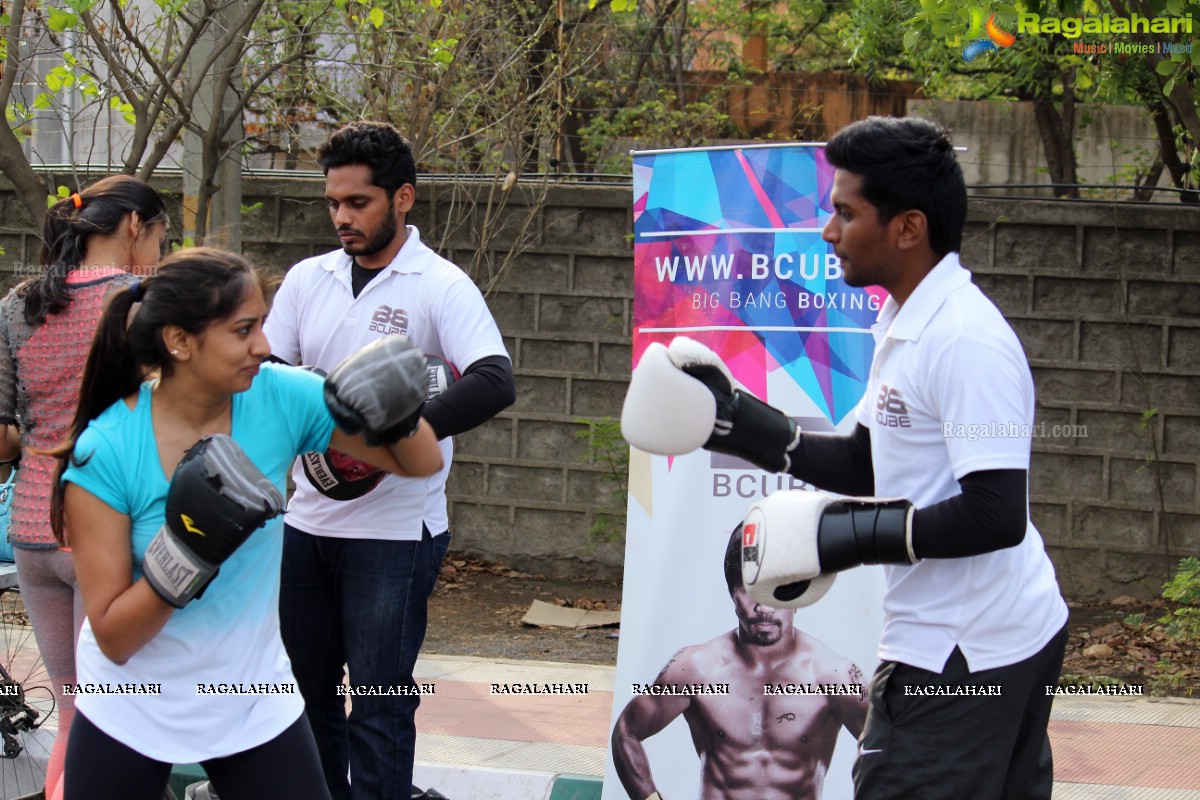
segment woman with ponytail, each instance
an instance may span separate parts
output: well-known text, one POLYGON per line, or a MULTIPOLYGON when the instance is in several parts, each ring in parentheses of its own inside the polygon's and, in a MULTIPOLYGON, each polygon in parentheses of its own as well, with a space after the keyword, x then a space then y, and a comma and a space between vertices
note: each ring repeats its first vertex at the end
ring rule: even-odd
POLYGON ((37 451, 53 448, 65 438, 78 397, 80 377, 102 307, 111 294, 155 267, 166 239, 168 216, 162 197, 149 185, 128 175, 106 177, 52 205, 43 225, 40 274, 15 287, 0 303, 0 457, 0 461, 21 462, 12 507, 10 534, 24 603, 53 686, 60 724, 47 769, 46 798, 51 798, 62 771, 74 705, 72 696, 63 694, 63 685, 75 682, 74 644, 84 617, 69 549, 60 548, 49 527, 49 511, 54 459, 37 451))
MULTIPOLYGON (((165 257, 154 274, 113 295, 97 326, 69 433, 53 453, 59 460, 51 506, 52 529, 69 534, 86 615, 76 654, 79 685, 100 689, 79 693, 63 782, 66 800, 158 800, 176 763, 201 763, 222 800, 329 800, 317 750, 279 631, 278 607, 285 479, 298 454, 335 448, 391 473, 415 477, 435 474, 444 465, 435 434, 420 414, 427 388, 426 359, 402 335, 391 336, 343 361, 325 381, 314 372, 265 362, 271 352, 262 327, 267 309, 260 279, 239 255, 209 248, 189 248, 165 257)), ((329 692, 336 697, 341 680, 330 679, 329 692)))

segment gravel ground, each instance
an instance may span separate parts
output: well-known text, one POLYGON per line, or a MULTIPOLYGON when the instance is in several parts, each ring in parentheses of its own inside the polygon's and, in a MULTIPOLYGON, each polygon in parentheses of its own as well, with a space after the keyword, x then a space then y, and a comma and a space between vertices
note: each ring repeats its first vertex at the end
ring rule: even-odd
POLYGON ((550 579, 518 572, 501 565, 459 557, 451 552, 430 602, 428 630, 422 652, 429 654, 470 656, 508 660, 530 660, 615 665, 619 630, 616 626, 581 630, 523 625, 520 621, 534 600, 582 608, 616 610, 620 608, 621 589, 618 583, 585 579, 550 579))

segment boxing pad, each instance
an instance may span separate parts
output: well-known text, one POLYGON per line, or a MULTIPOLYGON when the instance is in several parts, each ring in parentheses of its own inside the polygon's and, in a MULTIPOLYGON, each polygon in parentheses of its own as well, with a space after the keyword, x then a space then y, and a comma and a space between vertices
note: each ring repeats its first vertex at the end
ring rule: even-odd
POLYGON ((911 524, 914 508, 906 499, 840 498, 824 492, 796 490, 776 493, 750 506, 743 525, 743 579, 748 592, 758 602, 779 607, 802 607, 816 602, 829 590, 838 571, 865 564, 911 564, 917 561, 912 547, 911 524))
POLYGON ((387 473, 380 469, 333 448, 323 452, 312 451, 303 454, 300 458, 303 471, 307 479, 321 494, 334 500, 343 501, 356 499, 363 496, 376 487, 387 473))
POLYGON ((426 401, 430 400, 444 392, 461 377, 456 367, 441 357, 427 354, 426 357, 428 365, 426 374, 427 382, 426 401))
POLYGON ((658 455, 682 455, 701 448, 711 436, 716 420, 716 402, 712 393, 704 384, 683 372, 672 362, 666 346, 656 342, 647 347, 632 374, 621 414, 621 433, 629 443, 641 450, 658 455))

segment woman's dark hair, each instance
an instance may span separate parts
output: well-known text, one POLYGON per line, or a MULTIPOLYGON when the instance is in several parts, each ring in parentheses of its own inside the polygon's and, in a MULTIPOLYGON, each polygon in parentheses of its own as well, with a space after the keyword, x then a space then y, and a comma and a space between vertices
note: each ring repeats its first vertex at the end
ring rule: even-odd
POLYGON ((861 196, 876 208, 880 223, 886 223, 901 212, 918 209, 926 216, 930 248, 939 256, 959 251, 967 212, 967 197, 964 178, 947 132, 937 123, 914 117, 899 118, 872 116, 844 127, 827 142, 824 152, 826 159, 835 167, 862 177, 861 196))
POLYGON ((167 211, 161 195, 147 183, 128 175, 114 175, 99 180, 76 193, 57 202, 48 209, 43 226, 42 245, 39 258, 43 273, 20 286, 17 293, 24 298, 25 323, 32 326, 41 324, 48 315, 60 312, 67 307, 71 299, 67 286, 67 277, 85 258, 87 237, 92 234, 111 235, 130 212, 136 212, 143 223, 142 236, 151 224, 168 221, 167 211))
POLYGON ((77 465, 84 462, 74 456, 75 445, 88 424, 110 406, 137 391, 147 373, 156 370, 164 377, 171 375, 174 367, 162 335, 165 327, 172 324, 191 334, 199 334, 214 322, 231 316, 245 300, 252 286, 262 284, 253 267, 241 255, 219 249, 198 247, 178 251, 161 260, 156 274, 111 295, 101 317, 84 368, 76 412, 66 441, 49 453, 58 459, 51 506, 51 524, 57 538, 62 541, 64 487, 61 480, 70 460, 77 465))
POLYGON ((318 149, 317 155, 318 161, 326 174, 333 168, 355 165, 367 165, 372 173, 371 183, 383 189, 391 200, 398 189, 406 183, 416 187, 416 169, 411 144, 395 127, 385 122, 357 121, 348 124, 334 132, 318 149))

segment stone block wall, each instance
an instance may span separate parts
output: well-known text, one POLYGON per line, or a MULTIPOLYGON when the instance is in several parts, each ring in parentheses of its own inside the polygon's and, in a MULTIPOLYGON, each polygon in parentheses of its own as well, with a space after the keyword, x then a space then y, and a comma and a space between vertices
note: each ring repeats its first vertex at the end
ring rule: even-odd
MULTIPOLYGON (((972 198, 962 258, 1013 325, 1026 348, 1038 392, 1037 421, 1045 424, 1035 441, 1030 491, 1033 513, 1069 595, 1156 594, 1180 556, 1200 553, 1200 508, 1196 488, 1200 451, 1200 214, 1188 207, 972 198)), ((586 420, 618 417, 630 367, 632 302, 631 195, 628 187, 569 186, 518 189, 502 209, 487 189, 432 181, 421 184, 414 219, 426 241, 471 272, 486 292, 515 365, 518 402, 494 421, 459 438, 449 489, 456 549, 548 575, 620 576, 624 547, 588 531, 624 510, 613 499, 609 470, 588 445, 586 420), (529 246, 505 267, 503 258, 522 229, 531 237, 529 246)), ((245 251, 255 262, 281 272, 301 257, 335 248, 319 178, 248 179, 245 204, 262 204, 244 218, 245 251)), ((11 209, 0 229, 4 269, 36 258, 36 241, 7 187, 0 183, 0 209, 11 209)))
POLYGON ((1036 382, 1038 424, 1030 482, 1033 516, 1055 561, 1064 590, 1073 595, 1157 594, 1180 556, 1200 554, 1200 510, 1196 489, 1200 449, 1200 274, 1200 216, 1194 208, 1094 203, 1026 202, 972 198, 962 260, 975 272, 975 279, 1003 311, 1023 342, 1036 382))

